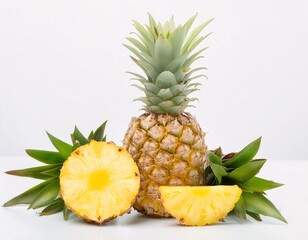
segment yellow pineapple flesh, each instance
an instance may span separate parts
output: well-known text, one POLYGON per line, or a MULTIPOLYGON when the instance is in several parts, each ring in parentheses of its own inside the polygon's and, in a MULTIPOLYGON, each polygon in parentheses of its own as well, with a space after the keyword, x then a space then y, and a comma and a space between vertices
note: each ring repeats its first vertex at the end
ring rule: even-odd
POLYGON ((237 202, 240 198, 242 191, 237 185, 227 186, 219 185, 221 186, 205 186, 193 187, 187 186, 181 187, 161 186, 159 189, 165 209, 183 225, 196 226, 202 226, 215 223, 227 216, 227 215, 234 207, 237 202))
POLYGON ((185 185, 198 186, 203 185, 204 175, 204 165, 207 164, 207 156, 206 151, 207 147, 204 142, 204 134, 193 116, 188 113, 184 113, 176 116, 157 114, 144 114, 137 118, 133 118, 124 139, 124 146, 133 157, 137 163, 140 171, 141 185, 134 207, 136 210, 147 215, 156 216, 170 217, 163 207, 158 190, 159 186, 169 185, 174 186, 187 186, 185 185))
POLYGON ((136 198, 139 189, 140 183, 139 171, 137 166, 130 154, 123 148, 115 145, 113 143, 99 142, 92 140, 90 143, 76 149, 67 160, 61 169, 60 178, 61 195, 67 207, 84 220, 88 222, 92 222, 98 224, 102 224, 105 222, 130 211, 130 209, 136 198))

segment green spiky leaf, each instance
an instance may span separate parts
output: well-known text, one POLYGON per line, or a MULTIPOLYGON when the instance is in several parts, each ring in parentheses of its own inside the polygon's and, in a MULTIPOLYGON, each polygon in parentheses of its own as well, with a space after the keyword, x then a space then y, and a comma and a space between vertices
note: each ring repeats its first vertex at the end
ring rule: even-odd
POLYGON ((72 211, 68 209, 66 205, 64 205, 63 208, 63 217, 65 221, 67 221, 69 217, 72 213, 72 211))
POLYGON ((261 193, 257 193, 259 192, 251 193, 245 192, 242 194, 245 202, 245 204, 247 211, 257 214, 260 214, 266 216, 272 217, 284 222, 287 223, 286 219, 283 217, 279 211, 270 200, 269 200, 261 193))
POLYGON ((93 139, 94 131, 91 131, 89 135, 88 136, 88 140, 91 141, 93 139))
POLYGON ((106 141, 106 137, 104 133, 107 122, 106 120, 94 133, 92 139, 98 141, 106 141))
POLYGON ((258 221, 262 221, 262 220, 259 214, 258 214, 248 211, 245 212, 251 217, 258 221))
POLYGON ((188 51, 189 47, 190 47, 194 40, 199 34, 208 24, 214 20, 215 19, 210 19, 193 30, 188 38, 188 39, 185 43, 184 48, 183 46, 182 52, 184 52, 188 51))
POLYGON ((68 144, 61 140, 55 137, 49 133, 47 131, 47 134, 50 140, 54 146, 65 159, 67 159, 70 155, 72 151, 73 147, 72 145, 68 144))
POLYGON ((266 161, 265 159, 257 159, 259 160, 254 160, 248 163, 237 168, 228 174, 228 178, 232 179, 233 180, 238 183, 243 183, 249 180, 255 176, 260 170, 266 161))
POLYGON ((232 168, 236 168, 241 166, 251 161, 257 153, 259 149, 261 142, 261 137, 247 145, 246 147, 239 152, 233 157, 227 161, 224 162, 224 166, 232 168))
POLYGON ((58 152, 56 152, 41 150, 27 149, 26 152, 29 156, 43 163, 48 164, 52 164, 63 163, 66 159, 58 152))
POLYGON ((73 133, 72 136, 71 134, 73 144, 76 140, 77 141, 82 145, 86 145, 85 144, 89 143, 89 140, 81 133, 77 127, 76 125, 73 133))
POLYGON ((235 205, 234 210, 235 214, 242 217, 242 218, 246 220, 247 216, 246 218, 246 209, 244 200, 242 195, 241 195, 239 200, 235 205))
POLYGON ((264 192, 268 190, 279 187, 285 185, 283 184, 257 177, 254 177, 248 181, 241 184, 241 188, 246 191, 249 192, 264 192))
POLYGON ((33 202, 37 197, 41 191, 42 190, 54 180, 55 179, 49 179, 33 187, 21 194, 15 197, 4 204, 3 206, 6 207, 22 204, 29 204, 33 202))
POLYGON ((51 177, 59 177, 61 168, 62 168, 62 165, 58 165, 60 166, 57 166, 51 169, 47 170, 43 172, 42 173, 51 177))
POLYGON ((49 171, 59 167, 63 165, 59 164, 56 164, 58 165, 49 165, 37 167, 31 168, 22 169, 18 170, 11 170, 6 172, 7 174, 24 177, 29 177, 38 179, 42 179, 44 180, 50 178, 50 175, 44 172, 49 171))
POLYGON ((59 179, 55 178, 52 182, 49 183, 46 187, 41 190, 37 196, 37 198, 30 204, 29 209, 35 209, 40 208, 46 206, 56 199, 55 198, 59 195, 60 184, 59 186, 59 179))
MULTIPOLYGON (((212 152, 217 156, 220 158, 222 158, 223 154, 222 152, 222 148, 220 147, 219 147, 213 151, 210 152, 212 152)), ((221 162, 220 163, 221 165, 221 162)))
POLYGON ((222 161, 220 157, 215 153, 211 151, 208 151, 208 157, 211 162, 215 164, 222 165, 222 161))
POLYGON ((211 162, 210 165, 211 168, 218 182, 218 184, 221 184, 222 178, 228 175, 228 174, 223 166, 216 164, 211 162))
POLYGON ((57 213, 63 211, 64 203, 63 199, 62 198, 58 198, 52 202, 45 208, 44 208, 40 214, 40 216, 45 216, 57 213))

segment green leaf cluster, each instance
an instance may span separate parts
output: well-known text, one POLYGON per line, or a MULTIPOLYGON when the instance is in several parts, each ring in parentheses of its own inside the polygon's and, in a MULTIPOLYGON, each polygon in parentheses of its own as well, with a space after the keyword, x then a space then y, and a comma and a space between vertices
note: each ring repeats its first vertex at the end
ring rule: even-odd
POLYGON ((190 98, 187 96, 198 90, 201 83, 194 83, 195 80, 206 75, 200 74, 196 74, 206 69, 205 67, 199 67, 191 69, 191 65, 200 58, 203 58, 202 54, 207 48, 196 50, 200 43, 210 35, 199 36, 204 29, 213 19, 208 20, 194 29, 190 30, 197 16, 195 15, 189 19, 182 25, 175 25, 173 17, 168 21, 163 24, 155 21, 149 13, 149 25, 143 25, 136 21, 132 21, 137 32, 133 32, 131 37, 127 38, 130 45, 123 44, 133 55, 132 60, 144 71, 145 77, 137 73, 129 72, 132 76, 132 80, 136 81, 140 84, 131 84, 143 92, 146 96, 135 99, 144 103, 147 111, 159 114, 168 114, 175 115, 184 111, 192 102, 197 100, 197 98, 190 98))
POLYGON ((267 159, 254 159, 254 158, 258 151, 261 143, 261 138, 259 138, 249 144, 240 151, 236 153, 232 153, 224 155, 220 147, 212 151, 208 151, 209 164, 205 170, 205 177, 206 175, 205 184, 208 185, 238 185, 243 191, 240 199, 235 206, 233 212, 236 215, 246 219, 248 215, 261 222, 261 215, 273 217, 286 223, 286 220, 275 206, 266 196, 265 191, 282 186, 283 184, 257 177, 257 175, 265 163, 267 159))
POLYGON ((40 213, 41 216, 44 216, 60 212, 62 211, 64 219, 67 220, 71 212, 66 206, 60 195, 59 175, 63 164, 75 149, 83 145, 88 144, 91 140, 102 141, 106 141, 105 129, 107 121, 106 121, 95 131, 91 131, 88 137, 85 137, 76 126, 73 133, 71 135, 71 145, 59 139, 47 132, 48 137, 57 151, 51 151, 31 149, 27 149, 26 152, 29 156, 38 161, 45 164, 41 166, 17 170, 8 171, 5 173, 12 175, 23 177, 27 177, 44 180, 43 182, 31 188, 19 195, 6 202, 3 206, 6 207, 12 206, 20 204, 25 204, 29 205, 29 209, 33 209, 44 208, 40 213))

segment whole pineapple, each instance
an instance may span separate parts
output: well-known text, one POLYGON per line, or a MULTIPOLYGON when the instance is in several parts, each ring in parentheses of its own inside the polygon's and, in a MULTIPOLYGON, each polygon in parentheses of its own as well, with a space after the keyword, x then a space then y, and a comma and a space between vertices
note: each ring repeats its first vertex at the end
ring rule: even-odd
POLYGON ((146 113, 132 119, 123 142, 124 146, 137 162, 140 172, 141 181, 140 190, 133 208, 146 215, 166 217, 170 216, 163 207, 158 188, 165 185, 180 186, 190 185, 194 186, 203 185, 204 179, 204 165, 207 165, 207 147, 204 141, 204 134, 196 120, 192 115, 184 111, 197 98, 188 98, 189 94, 197 90, 200 84, 192 81, 204 75, 194 75, 195 73, 206 68, 202 67, 191 69, 191 64, 203 56, 199 56, 206 48, 194 52, 195 48, 209 35, 199 36, 200 32, 212 21, 210 20, 202 24, 193 30, 189 31, 197 15, 191 18, 183 25, 175 26, 173 18, 164 24, 157 23, 149 13, 149 25, 144 26, 134 20, 134 25, 136 29, 136 38, 128 37, 128 41, 134 46, 124 45, 136 56, 131 58, 144 72, 146 77, 139 74, 130 72, 133 76, 133 80, 139 81, 141 85, 132 85, 143 91, 146 97, 135 99, 145 104, 144 109, 146 113))

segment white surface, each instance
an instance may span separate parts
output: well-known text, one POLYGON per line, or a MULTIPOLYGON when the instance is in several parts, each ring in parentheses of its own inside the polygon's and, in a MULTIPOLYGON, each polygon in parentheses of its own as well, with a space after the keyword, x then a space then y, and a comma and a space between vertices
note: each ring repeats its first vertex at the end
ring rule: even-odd
POLYGON ((201 92, 195 94, 200 100, 195 109, 189 109, 198 119, 204 131, 208 132, 207 141, 211 149, 221 145, 226 147, 228 151, 233 151, 262 135, 264 143, 261 150, 264 156, 275 159, 308 159, 306 147, 308 143, 308 106, 307 102, 308 76, 307 60, 308 56, 308 0, 249 0, 192 0, 188 1, 180 0, 121 0, 104 1, 100 0, 0 0, 0 155, 22 155, 25 148, 47 149, 50 145, 44 131, 48 130, 55 135, 68 140, 75 123, 86 133, 101 124, 105 119, 109 119, 107 130, 109 139, 119 144, 123 137, 131 117, 140 115, 141 103, 131 101, 140 96, 140 92, 129 85, 129 77, 124 71, 140 71, 129 58, 129 51, 122 46, 125 39, 134 29, 131 23, 132 18, 147 24, 147 11, 151 12, 156 19, 165 21, 173 14, 177 23, 182 23, 195 13, 200 13, 195 23, 199 24, 215 16, 215 20, 204 33, 215 32, 212 36, 201 45, 211 47, 205 52, 206 58, 199 61, 197 65, 204 65, 209 69, 207 73, 209 80, 204 82, 201 92))
MULTIPOLYGON (((299 239, 308 239, 307 224, 308 204, 308 195, 306 190, 308 183, 308 176, 306 172, 308 167, 308 161, 268 161, 260 175, 265 178, 272 179, 278 182, 283 182, 285 186, 269 191, 268 194, 269 199, 276 205, 287 220, 288 224, 281 223, 277 220, 271 218, 263 217, 264 221, 262 222, 251 220, 245 222, 234 218, 226 217, 226 222, 203 227, 187 227, 178 225, 176 219, 158 219, 148 218, 134 212, 125 215, 109 222, 105 225, 99 226, 87 224, 77 218, 73 218, 66 222, 63 219, 61 214, 43 217, 39 217, 34 211, 27 211, 25 206, 21 206, 6 208, 0 207, 0 227, 1 239, 42 240, 40 239, 48 240, 63 239, 67 240, 76 239, 89 239, 93 240, 100 239, 135 239, 159 240, 168 239, 184 240, 191 239, 208 239, 223 240, 227 239, 242 240, 252 240, 256 239, 269 240, 278 239, 282 240, 299 239)), ((2 172, 16 168, 33 166, 34 162, 29 159, 23 158, 8 158, 2 157, 0 160, 0 181, 1 185, 0 190, 0 202, 1 204, 30 187, 34 185, 37 181, 30 179, 25 179, 7 175, 2 172)))

